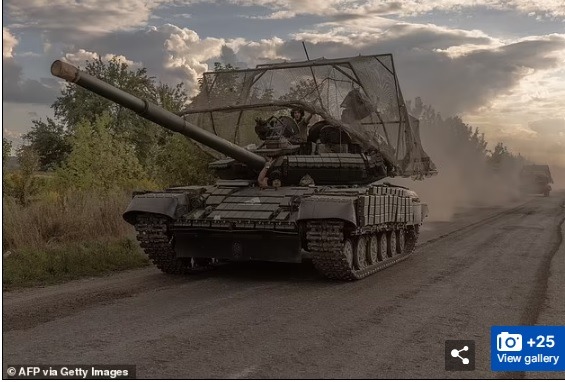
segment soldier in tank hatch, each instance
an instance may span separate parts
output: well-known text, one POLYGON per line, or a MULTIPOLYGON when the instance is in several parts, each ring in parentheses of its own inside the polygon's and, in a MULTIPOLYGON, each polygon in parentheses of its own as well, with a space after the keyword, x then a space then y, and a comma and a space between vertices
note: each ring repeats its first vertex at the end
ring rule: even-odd
POLYGON ((301 108, 292 108, 291 111, 291 116, 296 124, 298 128, 298 137, 297 137, 300 142, 306 142, 308 134, 308 124, 313 115, 314 114, 310 114, 305 118, 305 111, 301 108))

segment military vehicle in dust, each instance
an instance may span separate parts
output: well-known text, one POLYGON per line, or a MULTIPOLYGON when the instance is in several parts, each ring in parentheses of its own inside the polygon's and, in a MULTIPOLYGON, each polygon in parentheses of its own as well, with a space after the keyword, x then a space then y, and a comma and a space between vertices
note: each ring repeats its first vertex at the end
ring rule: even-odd
POLYGON ((532 194, 542 194, 547 197, 552 189, 550 185, 553 181, 548 165, 524 165, 521 170, 519 175, 520 189, 523 193, 532 194))
POLYGON ((203 75, 200 92, 186 110, 177 115, 114 87, 66 63, 55 61, 51 69, 53 74, 92 91, 138 113, 143 117, 191 139, 218 158, 210 164, 219 179, 214 185, 194 185, 170 188, 160 192, 136 192, 123 218, 136 227, 139 243, 158 268, 167 273, 184 274, 206 269, 224 261, 251 260, 281 262, 299 262, 310 257, 316 269, 329 278, 344 280, 360 279, 406 258, 415 248, 420 226, 428 210, 414 191, 382 182, 387 178, 397 176, 421 179, 437 171, 421 146, 417 120, 408 114, 400 89, 391 54, 336 59, 324 59, 263 65, 250 69, 210 72, 203 75), (290 109, 296 109, 297 120, 290 116, 290 109))

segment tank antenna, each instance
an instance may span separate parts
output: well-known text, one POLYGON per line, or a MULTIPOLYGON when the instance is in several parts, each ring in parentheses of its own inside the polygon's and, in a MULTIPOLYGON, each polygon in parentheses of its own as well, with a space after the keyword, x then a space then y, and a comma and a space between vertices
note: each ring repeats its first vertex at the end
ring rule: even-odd
POLYGON ((308 61, 310 61, 309 55, 304 41, 302 41, 303 48, 308 61))

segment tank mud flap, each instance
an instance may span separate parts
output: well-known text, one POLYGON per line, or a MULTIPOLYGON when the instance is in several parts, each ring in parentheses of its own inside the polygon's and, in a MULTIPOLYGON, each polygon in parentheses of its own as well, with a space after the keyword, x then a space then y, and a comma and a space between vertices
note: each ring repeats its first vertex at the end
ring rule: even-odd
POLYGON ((174 219, 178 206, 186 204, 186 194, 164 193, 148 193, 146 194, 138 195, 134 196, 123 215, 125 221, 133 225, 136 223, 137 217, 139 214, 146 213, 160 215, 174 219))
POLYGON ((358 197, 338 196, 328 196, 320 195, 303 199, 299 208, 297 221, 318 220, 322 219, 327 220, 333 220, 333 219, 345 221, 357 226, 356 210, 355 205, 355 201, 358 197))

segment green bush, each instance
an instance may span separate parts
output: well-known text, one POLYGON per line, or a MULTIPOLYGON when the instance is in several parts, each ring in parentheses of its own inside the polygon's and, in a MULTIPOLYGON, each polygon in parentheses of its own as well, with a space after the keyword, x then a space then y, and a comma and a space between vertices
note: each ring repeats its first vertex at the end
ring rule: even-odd
POLYGON ((61 167, 55 172, 62 189, 71 190, 75 189, 84 190, 94 189, 99 190, 122 189, 130 189, 142 187, 148 184, 148 177, 135 154, 133 147, 129 146, 113 135, 109 127, 112 119, 106 114, 91 123, 84 121, 77 126, 75 134, 71 139, 71 153, 61 167))

